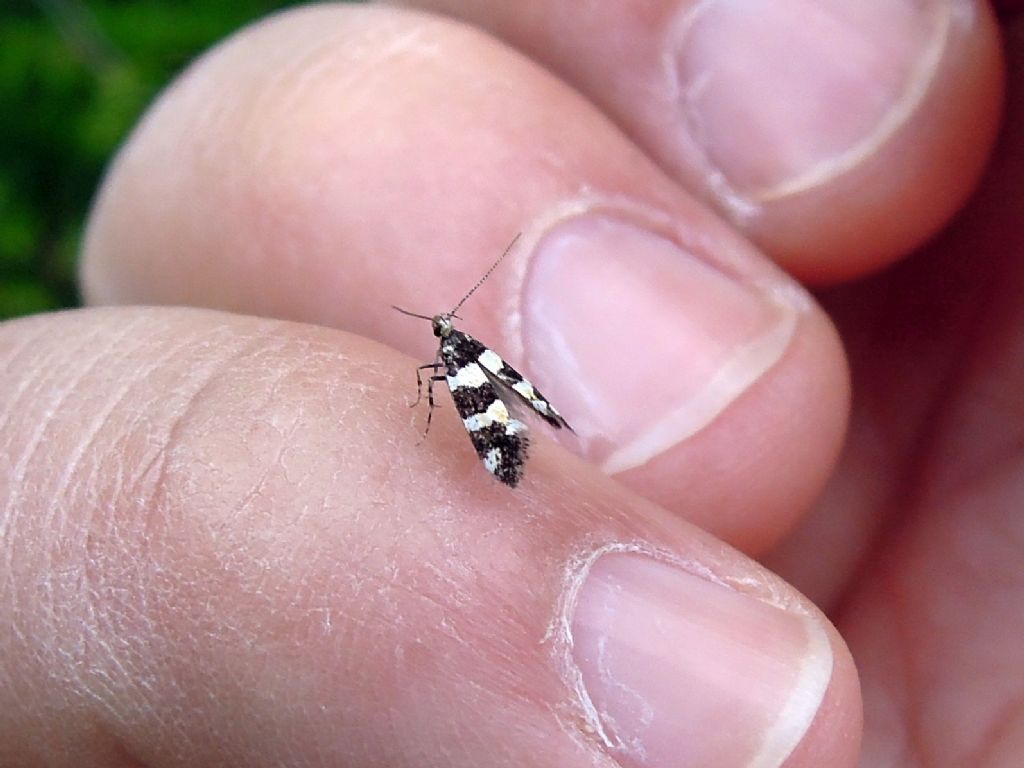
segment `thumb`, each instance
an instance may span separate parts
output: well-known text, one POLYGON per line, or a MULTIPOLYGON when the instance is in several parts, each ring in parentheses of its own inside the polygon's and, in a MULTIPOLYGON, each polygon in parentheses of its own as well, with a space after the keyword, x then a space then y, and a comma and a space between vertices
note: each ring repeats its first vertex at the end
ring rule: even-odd
POLYGON ((853 765, 860 725, 860 704, 852 661, 834 629, 806 600, 741 554, 636 497, 539 437, 523 483, 514 492, 485 473, 454 419, 438 419, 426 445, 416 447, 420 416, 406 408, 413 362, 372 342, 337 331, 195 310, 118 309, 42 317, 0 326, 0 422, 4 423, 0 481, 0 544, 6 578, 0 581, 0 751, 4 765, 460 766, 786 766, 853 765))

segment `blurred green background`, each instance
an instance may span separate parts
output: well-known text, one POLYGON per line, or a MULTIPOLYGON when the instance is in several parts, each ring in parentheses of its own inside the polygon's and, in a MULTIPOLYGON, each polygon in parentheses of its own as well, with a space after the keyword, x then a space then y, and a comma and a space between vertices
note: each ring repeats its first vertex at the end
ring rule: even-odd
POLYGON ((110 157, 155 94, 200 52, 245 23, 292 3, 246 0, 227 3, 145 0, 106 1, 78 0, 0 0, 0 319, 74 305, 79 302, 74 281, 76 255, 84 217, 110 157))

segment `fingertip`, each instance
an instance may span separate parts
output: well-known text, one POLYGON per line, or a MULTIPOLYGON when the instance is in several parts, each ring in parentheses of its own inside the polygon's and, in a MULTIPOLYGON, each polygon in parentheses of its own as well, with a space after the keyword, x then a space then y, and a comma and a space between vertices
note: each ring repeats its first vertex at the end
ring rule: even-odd
POLYGON ((791 754, 785 763, 786 768, 818 768, 824 765, 836 768, 851 768, 859 764, 863 731, 863 705, 859 678, 855 664, 846 644, 832 625, 822 619, 832 652, 832 667, 830 680, 815 716, 804 738, 791 754))
POLYGON ((842 344, 828 318, 799 286, 758 258, 749 246, 731 236, 714 239, 711 223, 662 228, 638 213, 597 207, 582 214, 560 220, 538 238, 527 236, 532 252, 522 295, 522 331, 528 368, 543 392, 564 411, 579 435, 574 447, 590 461, 633 489, 748 552, 771 547, 804 512, 827 478, 844 436, 850 387, 842 344))
POLYGON ((639 547, 601 553, 589 567, 575 603, 572 625, 572 657, 580 672, 580 696, 589 708, 593 729, 622 766, 725 765, 849 766, 855 762, 860 728, 860 698, 847 651, 833 628, 814 608, 755 586, 756 578, 746 585, 721 581, 692 562, 673 562, 671 555, 656 556, 639 547))
POLYGON ((1005 81, 999 31, 986 3, 938 3, 938 48, 932 66, 921 74, 928 78, 879 135, 846 164, 837 164, 832 172, 760 200, 758 212, 741 224, 750 236, 796 277, 819 285, 849 280, 883 268, 907 255, 932 237, 950 221, 976 188, 995 144, 1002 112, 1005 81))
POLYGON ((572 1, 525 3, 537 13, 523 13, 523 2, 476 5, 443 0, 415 0, 411 4, 433 8, 476 22, 543 61, 609 112, 683 186, 706 201, 798 279, 819 284, 841 282, 885 267, 926 241, 948 222, 974 189, 991 150, 999 123, 1003 86, 1000 35, 986 0, 930 0, 918 3, 878 0, 850 4, 844 0, 725 2, 652 2, 645 13, 613 4, 592 7, 564 23, 558 11, 572 1))

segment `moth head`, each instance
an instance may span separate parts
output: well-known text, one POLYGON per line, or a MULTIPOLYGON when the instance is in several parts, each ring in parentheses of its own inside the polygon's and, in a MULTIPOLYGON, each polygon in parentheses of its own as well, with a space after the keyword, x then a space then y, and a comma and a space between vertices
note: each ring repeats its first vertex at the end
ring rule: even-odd
POLYGON ((454 329, 450 314, 442 314, 431 317, 432 326, 434 335, 440 338, 446 338, 451 334, 454 329))

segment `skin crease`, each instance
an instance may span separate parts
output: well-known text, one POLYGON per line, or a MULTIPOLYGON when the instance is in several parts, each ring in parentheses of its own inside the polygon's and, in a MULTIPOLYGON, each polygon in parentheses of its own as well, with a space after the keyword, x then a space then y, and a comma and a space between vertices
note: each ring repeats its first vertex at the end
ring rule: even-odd
MULTIPOLYGON (((193 69, 148 120, 111 176, 91 224, 82 275, 93 301, 188 303, 341 326, 361 334, 183 308, 100 309, 8 323, 0 329, 2 555, 0 650, 0 765, 476 765, 483 744, 495 765, 593 765, 593 756, 552 717, 566 694, 541 644, 565 564, 586 540, 643 540, 709 566, 731 582, 774 591, 811 609, 775 576, 679 518, 702 519, 728 489, 736 516, 721 534, 754 550, 785 534, 803 505, 747 517, 780 490, 712 473, 691 480, 699 501, 667 513, 538 436, 524 493, 511 497, 481 470, 458 424, 441 411, 425 448, 415 445, 423 414, 394 407, 409 399, 414 361, 359 336, 370 336, 429 358, 429 331, 362 308, 395 279, 399 301, 420 296, 429 311, 455 282, 504 245, 504 233, 567 192, 557 168, 666 209, 758 275, 775 271, 656 172, 607 123, 589 122, 607 161, 542 152, 536 166, 515 154, 541 137, 571 130, 561 121, 531 125, 528 110, 506 110, 508 133, 482 135, 465 153, 438 154, 439 169, 408 145, 347 145, 354 170, 377 171, 381 182, 346 200, 343 183, 323 189, 297 184, 323 157, 322 114, 255 100, 230 85, 269 56, 331 62, 298 44, 312 34, 287 16, 261 28, 265 46, 253 62, 242 45, 193 69), (262 161, 270 196, 255 195, 226 138, 262 161), (298 123, 279 156, 261 121, 288 107, 298 123), (218 208, 188 185, 192 165, 229 188, 218 208), (434 209, 398 183, 405 173, 442 191, 434 209), (166 174, 168 153, 184 167, 166 174)), ((826 607, 853 650, 865 694, 864 766, 1004 766, 1020 754, 1019 562, 1021 334, 1020 125, 1021 30, 1010 27, 1010 122, 982 191, 947 234, 887 273, 821 296, 847 346, 854 387, 851 437, 820 506, 767 561, 826 607)), ((816 308, 807 318, 805 345, 697 439, 710 451, 744 446, 776 413, 798 414, 809 392, 834 390, 845 374, 828 324, 816 308), (807 374, 818 362, 830 373, 822 379, 807 374)), ((786 766, 854 765, 860 737, 858 677, 838 635, 828 630, 836 664, 823 708, 786 766)), ((398 40, 387 62, 443 50, 448 28, 394 10, 306 11, 311 27, 359 28, 362 41, 398 40)), ((581 99, 483 42, 476 51, 481 91, 526 81, 548 111, 582 117, 581 99)), ((429 66, 385 103, 388 116, 424 120, 420 140, 465 131, 468 110, 453 109, 433 123, 415 94, 431 92, 429 66)), ((846 414, 843 393, 780 440, 827 450, 846 414)), ((487 314, 501 290, 490 284, 470 319, 500 336, 500 318, 487 314)), ((993 109, 1002 81, 993 71, 963 110, 993 109)), ((982 26, 972 44, 996 62, 996 43, 982 26)), ((826 279, 846 274, 825 252, 814 269, 826 279)), ((756 458, 770 476, 787 452, 766 450, 756 458)), ((825 455, 810 471, 822 483, 832 459, 825 455)))

